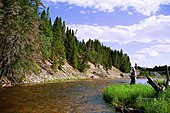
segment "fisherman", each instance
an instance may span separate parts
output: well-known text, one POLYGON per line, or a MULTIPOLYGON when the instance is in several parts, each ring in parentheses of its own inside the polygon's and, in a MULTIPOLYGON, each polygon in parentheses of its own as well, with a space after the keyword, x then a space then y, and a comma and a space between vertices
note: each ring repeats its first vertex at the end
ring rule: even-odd
POLYGON ((136 72, 135 68, 132 68, 132 71, 130 77, 131 80, 130 85, 132 85, 136 83, 136 72))

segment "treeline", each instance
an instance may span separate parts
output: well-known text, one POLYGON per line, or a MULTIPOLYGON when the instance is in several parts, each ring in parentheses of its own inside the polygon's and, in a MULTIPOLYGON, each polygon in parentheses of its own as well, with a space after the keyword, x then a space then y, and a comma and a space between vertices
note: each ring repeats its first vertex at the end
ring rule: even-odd
MULTIPOLYGON (((148 71, 154 71, 158 72, 163 75, 166 75, 167 73, 167 65, 163 65, 165 66, 156 66, 153 68, 147 68, 148 71)), ((168 70, 170 71, 170 66, 168 66, 168 70)))
MULTIPOLYGON (((141 71, 140 75, 150 76, 150 73, 153 72, 157 72, 162 75, 166 75, 167 73, 167 65, 163 65, 165 66, 156 66, 152 68, 142 67, 138 66, 137 68, 141 71)), ((168 66, 168 70, 170 71, 170 66, 168 66)))
POLYGON ((43 59, 48 60, 52 63, 52 67, 54 71, 61 69, 65 61, 66 61, 76 69, 83 71, 88 67, 88 61, 93 62, 97 67, 100 63, 107 70, 114 66, 124 72, 129 72, 131 67, 130 60, 128 55, 123 53, 123 51, 112 50, 108 47, 107 47, 102 44, 97 40, 93 40, 89 39, 86 43, 84 40, 80 41, 79 42, 75 35, 75 31, 67 27, 64 21, 62 21, 61 17, 56 17, 54 24, 52 24, 49 11, 49 8, 46 9, 38 13, 39 11, 38 7, 44 5, 40 1, 36 0, 1 0, 0 3, 0 64, 0 77, 5 76, 13 76, 14 74, 29 73, 33 72, 37 73, 40 71, 38 67, 38 62, 43 59))
MULTIPOLYGON (((167 65, 163 65, 165 66, 156 66, 153 68, 146 68, 150 71, 164 71, 164 73, 167 69, 167 65)), ((168 66, 169 71, 170 70, 170 66, 168 66)))
POLYGON ((51 20, 49 17, 48 8, 47 11, 42 11, 41 16, 41 23, 44 23, 40 25, 42 30, 41 38, 44 40, 42 46, 42 52, 45 58, 49 59, 50 57, 54 63, 53 67, 56 69, 61 68, 63 64, 65 59, 76 69, 81 70, 79 71, 84 71, 88 66, 87 62, 89 61, 93 63, 97 66, 100 64, 103 65, 106 70, 110 69, 113 65, 114 66, 124 72, 129 72, 131 66, 129 57, 126 53, 125 55, 122 50, 120 51, 114 50, 114 51, 100 43, 99 40, 93 40, 89 39, 85 44, 85 40, 80 41, 76 38, 75 33, 73 30, 67 27, 64 21, 62 21, 61 17, 56 17, 56 18, 53 25, 51 25, 51 20), (46 43, 45 45, 51 45, 51 47, 49 46, 45 48, 44 44, 45 42, 46 43))

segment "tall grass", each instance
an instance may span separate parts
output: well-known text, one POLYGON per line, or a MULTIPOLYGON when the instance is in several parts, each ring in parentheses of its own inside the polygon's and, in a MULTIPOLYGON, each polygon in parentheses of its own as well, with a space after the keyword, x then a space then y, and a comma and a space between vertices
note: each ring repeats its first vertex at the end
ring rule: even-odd
POLYGON ((139 84, 135 85, 131 85, 127 84, 123 85, 117 84, 118 85, 113 85, 109 86, 104 89, 103 96, 106 101, 109 101, 116 104, 120 103, 123 104, 128 104, 134 102, 134 100, 140 96, 145 97, 152 97, 154 93, 154 91, 151 86, 139 84))
POLYGON ((148 100, 142 99, 142 97, 139 97, 135 103, 134 106, 135 108, 144 110, 145 112, 146 113, 170 113, 170 106, 169 108, 170 104, 169 102, 170 102, 169 100, 168 102, 165 98, 155 98, 148 100))
POLYGON ((120 85, 112 85, 105 88, 103 94, 104 99, 110 102, 115 106, 120 104, 128 107, 129 106, 133 107, 134 108, 144 110, 145 113, 170 113, 170 88, 165 89, 165 91, 160 94, 159 93, 159 98, 155 98, 155 93, 153 88, 147 85, 138 84, 136 85, 127 85, 129 84, 122 85, 118 84, 120 85))

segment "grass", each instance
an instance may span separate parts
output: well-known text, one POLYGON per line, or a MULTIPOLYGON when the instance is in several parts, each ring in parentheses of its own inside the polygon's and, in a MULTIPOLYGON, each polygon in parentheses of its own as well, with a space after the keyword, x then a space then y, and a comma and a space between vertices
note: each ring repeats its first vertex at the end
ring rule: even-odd
POLYGON ((135 103, 134 106, 135 108, 144 110, 145 113, 170 113, 170 107, 169 107, 170 105, 169 101, 165 98, 154 98, 150 100, 143 100, 142 97, 139 97, 135 103))
POLYGON ((103 96, 106 101, 111 102, 115 104, 128 104, 133 102, 136 98, 140 96, 144 97, 148 97, 149 95, 149 97, 153 96, 154 91, 150 86, 139 84, 135 85, 123 84, 125 85, 118 84, 117 85, 113 85, 109 86, 104 89, 103 96))
POLYGON ((159 113, 170 113, 170 106, 169 108, 170 104, 170 88, 166 88, 160 95, 159 93, 159 98, 155 98, 151 100, 142 100, 141 96, 136 102, 136 103, 135 107, 140 109, 144 109, 146 113, 152 113, 150 112, 159 113))
POLYGON ((147 85, 138 84, 136 85, 130 85, 126 84, 122 85, 121 84, 117 85, 112 85, 105 88, 103 92, 103 96, 105 100, 111 103, 115 106, 122 105, 128 107, 132 107, 136 109, 140 109, 144 111, 146 113, 170 113, 170 88, 165 89, 165 91, 159 94, 159 98, 156 98, 155 93, 153 88, 147 85))

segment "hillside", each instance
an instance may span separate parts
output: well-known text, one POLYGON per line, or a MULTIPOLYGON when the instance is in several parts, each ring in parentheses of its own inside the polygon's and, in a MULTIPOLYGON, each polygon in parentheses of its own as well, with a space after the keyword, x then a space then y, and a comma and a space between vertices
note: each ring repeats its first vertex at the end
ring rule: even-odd
MULTIPOLYGON (((117 69, 114 67, 113 67, 107 71, 104 69, 102 65, 97 66, 97 67, 93 64, 89 62, 88 63, 89 67, 85 72, 81 72, 76 69, 75 69, 70 65, 66 62, 65 63, 62 67, 62 69, 57 71, 58 72, 54 72, 51 67, 52 64, 48 61, 46 61, 39 63, 39 67, 38 65, 39 71, 40 71, 38 75, 34 74, 28 75, 27 73, 22 80, 21 82, 20 80, 20 84, 23 83, 38 83, 54 81, 68 80, 72 80, 89 79, 103 79, 103 78, 107 79, 122 78, 120 75, 122 72, 117 69)), ((3 77, 0 81, 0 86, 3 87, 14 85, 15 83, 9 80, 5 77, 3 77)), ((16 80, 17 82, 17 79, 16 80)))
POLYGON ((39 10, 37 2, 28 0, 14 2, 9 0, 0 1, 0 61, 0 78, 3 84, 3 80, 11 82, 17 84, 17 83, 28 82, 28 83, 44 81, 48 78, 48 80, 57 79, 75 79, 88 78, 90 77, 95 78, 102 77, 115 78, 111 75, 115 75, 114 71, 117 72, 115 68, 116 68, 123 72, 129 72, 131 65, 129 56, 122 51, 124 50, 114 50, 104 45, 97 39, 93 40, 89 39, 88 41, 80 40, 76 37, 76 31, 74 31, 70 28, 66 26, 66 22, 61 19, 61 17, 57 17, 52 23, 50 16, 49 8, 39 10))
MULTIPOLYGON (((92 79, 93 76, 93 79, 102 78, 118 78, 122 77, 120 75, 121 72, 117 69, 113 67, 107 71, 105 71, 101 65, 97 67, 95 67, 95 65, 89 62, 87 63, 91 66, 84 72, 81 72, 76 69, 75 69, 70 65, 66 62, 65 63, 62 67, 60 71, 59 69, 57 72, 52 71, 50 72, 51 69, 49 68, 44 69, 46 68, 41 68, 41 72, 42 71, 39 76, 32 74, 34 75, 28 76, 27 77, 27 78, 25 82, 32 83, 36 83, 43 82, 45 79, 45 81, 54 80, 69 80, 86 79, 92 79)), ((45 65, 51 65, 48 61, 48 64, 45 65)))

